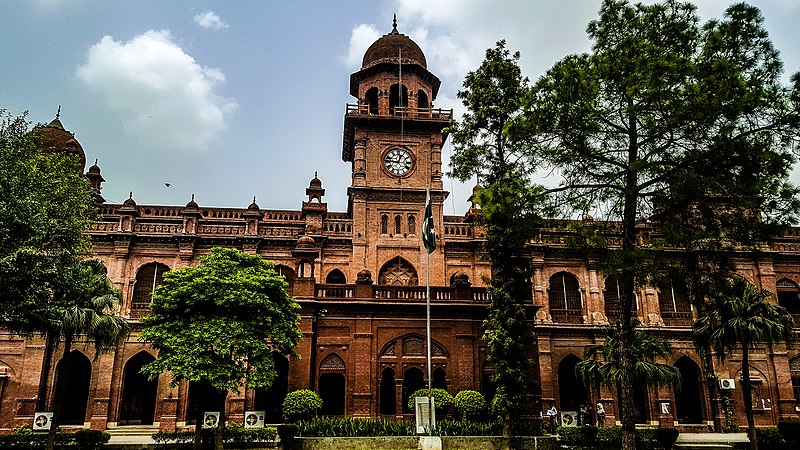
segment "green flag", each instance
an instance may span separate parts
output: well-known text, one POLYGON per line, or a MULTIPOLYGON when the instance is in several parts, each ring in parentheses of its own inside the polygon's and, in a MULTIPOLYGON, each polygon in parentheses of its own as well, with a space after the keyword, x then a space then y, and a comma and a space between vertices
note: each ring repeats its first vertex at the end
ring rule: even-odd
POLYGON ((426 191, 426 204, 424 216, 422 238, 424 246, 428 254, 432 253, 436 248, 434 224, 432 214, 432 208, 429 191, 426 191))

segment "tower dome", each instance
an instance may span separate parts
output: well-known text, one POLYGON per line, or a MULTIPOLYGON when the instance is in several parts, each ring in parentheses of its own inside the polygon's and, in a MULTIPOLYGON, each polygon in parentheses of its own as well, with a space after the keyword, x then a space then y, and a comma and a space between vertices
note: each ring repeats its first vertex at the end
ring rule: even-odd
POLYGON ((43 146, 46 152, 71 154, 78 157, 80 166, 80 171, 82 174, 85 168, 86 160, 85 153, 80 143, 75 139, 74 134, 65 129, 60 120, 60 108, 59 112, 54 120, 52 120, 49 124, 36 127, 32 132, 40 137, 43 146))
POLYGON ((394 17, 392 31, 375 41, 367 50, 364 55, 362 62, 362 70, 381 63, 388 63, 397 64, 399 56, 402 54, 402 62, 405 64, 418 64, 427 70, 427 65, 425 56, 420 47, 412 40, 407 36, 398 32, 397 25, 396 16, 394 17))

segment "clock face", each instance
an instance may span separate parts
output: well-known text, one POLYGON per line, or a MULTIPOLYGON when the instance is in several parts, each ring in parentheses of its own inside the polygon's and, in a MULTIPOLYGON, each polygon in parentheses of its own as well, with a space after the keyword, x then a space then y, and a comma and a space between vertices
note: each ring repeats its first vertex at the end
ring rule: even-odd
POLYGON ((392 149, 384 156, 384 165, 390 173, 396 176, 402 176, 408 173, 411 169, 413 165, 413 160, 411 155, 408 151, 401 149, 392 149))

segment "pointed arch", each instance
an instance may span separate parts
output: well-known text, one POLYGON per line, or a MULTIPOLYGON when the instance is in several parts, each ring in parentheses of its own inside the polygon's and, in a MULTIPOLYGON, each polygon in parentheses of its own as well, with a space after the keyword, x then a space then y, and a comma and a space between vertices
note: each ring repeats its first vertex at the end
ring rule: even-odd
POLYGON ((425 387, 426 386, 424 374, 422 370, 416 367, 411 367, 406 370, 403 377, 402 390, 402 406, 404 414, 409 414, 413 411, 408 407, 408 401, 411 395, 416 391, 425 387))
POLYGON ((387 214, 383 214, 381 217, 381 228, 380 232, 384 235, 388 234, 388 223, 389 219, 387 214))
POLYGON ((366 91, 364 100, 367 106, 368 114, 373 115, 378 115, 379 111, 378 100, 379 96, 379 92, 378 88, 373 86, 366 91))
POLYGON ((343 359, 338 355, 334 353, 331 353, 323 359, 320 365, 320 370, 345 370, 345 363, 343 359))
POLYGON ((275 270, 278 275, 284 277, 284 278, 288 285, 287 290, 290 294, 293 292, 293 287, 295 276, 295 271, 288 266, 280 264, 275 264, 275 270))
POLYGON ((92 370, 91 363, 88 357, 78 350, 74 350, 65 358, 62 358, 57 365, 56 374, 56 396, 60 396, 62 400, 61 423, 65 425, 83 425, 85 422, 87 411, 92 370), (66 380, 64 392, 58 392, 59 380, 64 374, 66 359, 69 358, 69 372, 66 376, 66 380))
POLYGON ((123 368, 122 392, 120 398, 118 421, 120 425, 151 425, 154 419, 158 384, 156 380, 150 380, 148 376, 141 373, 141 367, 155 360, 155 357, 145 350, 142 350, 128 360, 123 368))
POLYGON ((378 281, 379 285, 414 286, 418 286, 418 281, 417 272, 411 264, 403 258, 398 256, 384 264, 379 273, 378 281))
POLYGON ((413 215, 409 215, 407 221, 407 226, 408 234, 411 235, 415 235, 416 233, 416 217, 413 215))
POLYGON ((341 270, 337 269, 333 269, 327 274, 325 283, 330 284, 346 284, 346 278, 344 274, 341 270))
POLYGON ((687 356, 682 356, 672 365, 679 370, 681 377, 681 384, 680 389, 675 389, 675 412, 678 423, 683 424, 697 424, 704 423, 704 418, 702 400, 704 397, 702 391, 702 377, 699 365, 687 356))
POLYGON ((424 90, 420 89, 417 93, 417 108, 421 110, 428 109, 430 106, 427 93, 424 90))
POLYGON ((577 364, 582 360, 572 352, 561 359, 558 365, 557 371, 557 379, 559 395, 560 410, 577 412, 580 406, 588 401, 589 396, 586 388, 577 378, 575 369, 577 364))
POLYGON ((406 108, 408 103, 408 89, 404 84, 401 91, 399 84, 396 83, 390 86, 389 95, 389 115, 396 115, 396 111, 397 107, 406 108))
POLYGON ((392 415, 396 414, 397 407, 396 402, 396 390, 395 373, 394 369, 390 367, 385 367, 381 373, 379 393, 379 413, 382 415, 392 415))
POLYGON ((782 278, 776 283, 777 293, 777 297, 779 305, 787 309, 788 312, 794 316, 796 323, 800 317, 800 288, 797 283, 787 278, 782 278))
POLYGON ((165 264, 158 262, 152 262, 142 265, 137 271, 136 278, 133 288, 133 294, 131 302, 131 317, 141 317, 149 313, 149 306, 151 302, 152 294, 156 287, 163 283, 163 274, 171 269, 165 264))
POLYGON ((344 360, 337 354, 331 353, 322 360, 319 367, 318 392, 323 401, 323 406, 320 412, 323 415, 341 416, 345 414, 346 398, 346 368, 344 360))
POLYGON ((432 376, 433 376, 432 381, 432 388, 436 388, 440 389, 447 390, 447 375, 446 371, 443 367, 439 367, 434 370, 432 376))
POLYGON ((394 221, 394 234, 397 235, 401 235, 402 233, 402 218, 399 214, 395 216, 394 221))
POLYGON ((789 361, 789 370, 791 378, 793 392, 795 400, 795 403, 800 404, 800 356, 796 356, 789 361))

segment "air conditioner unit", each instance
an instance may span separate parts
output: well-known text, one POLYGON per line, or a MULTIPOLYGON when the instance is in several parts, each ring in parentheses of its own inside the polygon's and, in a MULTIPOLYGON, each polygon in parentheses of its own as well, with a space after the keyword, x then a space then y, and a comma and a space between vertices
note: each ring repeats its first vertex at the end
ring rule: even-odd
POLYGON ((52 422, 53 412, 36 412, 34 415, 34 419, 32 429, 35 431, 46 431, 50 430, 52 422))
POLYGON ((719 386, 721 390, 731 390, 735 389, 735 380, 733 379, 720 379, 719 382, 719 386))
POLYGON ((218 428, 217 427, 219 423, 220 413, 218 412, 205 412, 203 420, 203 428, 210 429, 218 428))
POLYGON ((246 411, 244 417, 244 428, 263 428, 265 423, 265 411, 246 411))

